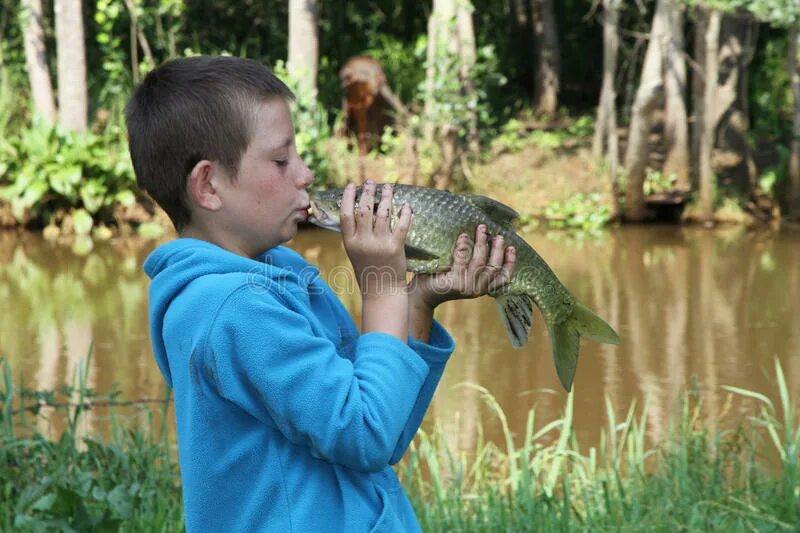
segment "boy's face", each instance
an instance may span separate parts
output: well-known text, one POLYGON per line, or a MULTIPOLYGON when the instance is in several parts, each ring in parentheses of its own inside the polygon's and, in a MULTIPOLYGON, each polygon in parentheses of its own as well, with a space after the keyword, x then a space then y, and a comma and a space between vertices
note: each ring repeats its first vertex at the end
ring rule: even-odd
POLYGON ((312 183, 313 176, 296 151, 293 126, 288 104, 279 96, 267 100, 259 106, 256 115, 254 131, 249 145, 240 162, 238 175, 233 181, 226 176, 216 182, 222 202, 222 207, 218 221, 224 228, 224 234, 229 236, 225 247, 247 256, 254 257, 266 250, 289 240, 296 234, 298 222, 307 218, 309 196, 306 190, 312 183))

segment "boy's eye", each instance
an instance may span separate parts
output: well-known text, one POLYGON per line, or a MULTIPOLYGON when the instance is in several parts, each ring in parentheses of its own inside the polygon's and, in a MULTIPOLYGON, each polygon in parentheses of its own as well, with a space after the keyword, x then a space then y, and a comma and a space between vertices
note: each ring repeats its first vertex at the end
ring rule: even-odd
POLYGON ((284 159, 280 160, 276 160, 274 161, 279 167, 283 167, 287 166, 289 162, 288 159, 284 159))

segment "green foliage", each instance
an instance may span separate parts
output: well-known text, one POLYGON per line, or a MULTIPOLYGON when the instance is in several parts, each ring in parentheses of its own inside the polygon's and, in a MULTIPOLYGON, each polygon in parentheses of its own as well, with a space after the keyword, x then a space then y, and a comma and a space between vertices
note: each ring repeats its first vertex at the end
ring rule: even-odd
MULTIPOLYGON (((321 184, 334 181, 328 146, 332 125, 340 114, 342 97, 337 71, 350 56, 367 52, 382 62, 389 84, 417 117, 422 109, 429 8, 407 0, 359 0, 350 2, 320 2, 319 92, 315 103, 299 99, 297 107, 298 144, 321 184)), ((529 144, 552 149, 563 147, 568 137, 584 137, 584 132, 537 129, 530 134, 509 118, 522 116, 530 109, 537 53, 530 25, 530 2, 499 3, 493 0, 473 0, 477 58, 473 75, 476 97, 463 96, 457 76, 454 54, 445 52, 434 61, 438 74, 434 89, 438 103, 431 112, 434 122, 453 126, 464 139, 468 110, 477 112, 482 146, 494 146, 492 153, 520 150, 529 144)), ((149 45, 155 65, 174 56, 202 53, 243 55, 274 66, 287 56, 288 8, 287 1, 233 2, 226 0, 131 0, 138 31, 149 45)), ((749 70, 750 104, 753 138, 779 145, 790 136, 792 100, 785 63, 787 54, 785 28, 800 20, 800 5, 794 0, 686 0, 690 4, 729 10, 746 9, 765 24, 760 27, 754 60, 749 70)), ((150 70, 140 41, 136 59, 132 57, 132 15, 124 0, 94 0, 84 6, 91 115, 109 113, 112 125, 120 124, 120 111, 130 93, 135 71, 140 75, 150 70)), ((572 113, 589 111, 596 105, 600 84, 602 48, 600 17, 587 0, 566 0, 555 3, 561 59, 560 103, 572 113)), ((0 138, 13 145, 27 128, 30 118, 24 50, 20 26, 20 0, 11 0, 0 5, 0 138)), ((653 1, 620 3, 621 44, 618 83, 621 106, 629 100, 625 87, 634 87, 643 49, 637 35, 648 30, 653 1)), ((53 83, 57 86, 52 3, 44 2, 45 35, 53 83)), ((436 148, 420 146, 421 170, 436 168, 436 148)), ((421 136, 422 127, 417 121, 404 134, 421 136)), ((119 143, 115 137, 108 139, 110 152, 117 153, 119 143)), ((97 195, 117 187, 111 184, 95 186, 97 195)), ((449 41, 451 33, 445 32, 441 40, 449 41)))
POLYGON ((674 190, 677 178, 674 174, 666 175, 666 176, 661 172, 648 167, 646 170, 646 174, 643 186, 644 194, 649 195, 674 190))
POLYGON ((535 409, 530 410, 524 433, 512 433, 502 408, 485 388, 469 385, 480 392, 489 410, 496 416, 505 438, 500 445, 480 439, 474 450, 455 451, 440 425, 431 432, 421 432, 401 472, 424 531, 793 531, 800 518, 800 482, 797 469, 797 447, 800 442, 800 426, 782 371, 778 365, 777 372, 783 418, 763 394, 728 387, 729 391, 756 399, 764 406, 760 413, 732 431, 715 430, 706 420, 701 398, 695 391, 686 392, 670 418, 669 436, 648 450, 645 436, 650 423, 647 405, 639 410, 634 402, 623 419, 617 419, 611 401, 606 398, 607 426, 602 430, 599 448, 583 449, 575 436, 572 394, 568 398, 561 418, 538 427, 535 409), (761 440, 765 434, 779 452, 780 462, 775 472, 756 461, 767 451, 761 440))
MULTIPOLYGON (((794 531, 800 518, 800 475, 797 464, 800 445, 800 420, 781 366, 776 362, 777 405, 760 392, 725 386, 726 391, 756 403, 744 422, 723 420, 710 424, 697 385, 685 393, 668 418, 667 438, 647 448, 647 429, 652 423, 647 403, 640 409, 634 402, 620 419, 609 398, 605 400, 607 421, 597 448, 583 449, 575 433, 574 394, 567 396, 562 417, 544 424, 539 423, 535 407, 529 411, 524 432, 514 433, 502 408, 485 387, 464 384, 479 393, 502 430, 502 442, 488 442, 480 437, 474 450, 454 450, 440 423, 431 432, 420 431, 398 471, 424 531, 794 531), (768 466, 767 453, 774 450, 778 464, 768 466)), ((3 530, 179 531, 183 526, 179 479, 174 450, 165 427, 167 403, 159 411, 160 427, 153 423, 155 410, 143 405, 144 424, 137 419, 122 425, 116 416, 110 440, 77 434, 84 411, 92 405, 126 405, 115 392, 104 396, 86 387, 85 371, 79 372, 77 385, 33 392, 13 385, 8 364, 3 364, 0 388, 0 520, 3 530), (46 418, 44 406, 68 412, 65 433, 56 440, 49 440, 34 428, 46 418)))
MULTIPOLYGON (((85 372, 81 374, 79 384, 54 391, 32 391, 12 386, 10 367, 2 363, 3 383, 0 394, 0 497, 4 503, 0 508, 0 527, 6 531, 127 531, 180 530, 183 521, 180 493, 177 489, 178 473, 166 436, 166 428, 163 424, 159 432, 138 430, 129 431, 117 426, 109 443, 90 437, 79 437, 79 423, 83 411, 95 403, 106 403, 109 399, 85 387, 85 372), (70 401, 76 401, 77 406, 68 417, 66 429, 58 440, 52 441, 28 425, 28 414, 22 405, 29 405, 34 401, 32 410, 35 418, 45 419, 42 406, 70 405, 70 401)), ((141 427, 150 428, 151 424, 146 417, 141 427)), ((161 410, 161 419, 166 420, 166 409, 161 410)))
POLYGON ((754 142, 764 139, 787 138, 791 133, 793 101, 788 73, 786 66, 788 54, 788 41, 783 30, 763 28, 763 46, 757 48, 753 62, 761 66, 749 71, 749 80, 752 110, 751 109, 752 125, 750 135, 754 142))
POLYGON ((10 203, 14 215, 20 222, 35 221, 49 221, 60 212, 72 212, 76 223, 75 230, 87 233, 91 226, 86 220, 86 215, 90 214, 101 220, 110 220, 113 206, 117 202, 130 206, 135 203, 133 171, 125 144, 120 141, 118 132, 110 131, 101 136, 92 133, 76 134, 48 124, 44 120, 35 119, 32 125, 15 136, 0 140, 0 197, 10 203))
POLYGON ((575 228, 590 231, 599 229, 608 223, 611 217, 611 208, 602 201, 602 196, 598 193, 593 193, 586 195, 579 193, 562 202, 558 201, 550 203, 543 211, 543 215, 547 218, 549 226, 556 228, 575 228))
POLYGON ((594 129, 594 117, 587 114, 578 118, 566 127, 547 129, 535 129, 530 131, 524 120, 513 118, 509 120, 502 126, 498 135, 492 139, 491 152, 495 154, 506 152, 517 152, 528 146, 534 146, 547 150, 555 150, 562 147, 568 142, 583 141, 590 137, 594 129))
POLYGON ((302 86, 290 77, 283 61, 278 61, 274 68, 275 74, 284 80, 290 88, 296 89, 296 99, 292 104, 292 115, 295 132, 295 140, 298 153, 314 174, 316 187, 327 182, 330 172, 330 166, 325 149, 326 142, 331 138, 331 129, 328 124, 326 115, 315 95, 308 92, 303 92, 302 86))
POLYGON ((124 89, 131 85, 131 74, 126 61, 126 54, 122 46, 124 32, 118 31, 121 29, 119 24, 115 24, 125 12, 125 6, 122 0, 96 0, 94 14, 94 21, 96 25, 95 41, 102 58, 102 68, 105 74, 101 79, 103 84, 99 89, 99 100, 105 102, 110 95, 120 95, 124 89))

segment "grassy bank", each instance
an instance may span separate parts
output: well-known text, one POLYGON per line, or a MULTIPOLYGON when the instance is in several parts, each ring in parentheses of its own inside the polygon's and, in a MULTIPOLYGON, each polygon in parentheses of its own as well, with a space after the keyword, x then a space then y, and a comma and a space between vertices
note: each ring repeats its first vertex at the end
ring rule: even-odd
MULTIPOLYGON (((716 430, 732 424, 706 422, 701 397, 688 392, 674 413, 668 438, 646 449, 647 409, 631 406, 624 420, 615 420, 613 406, 606 400, 608 419, 598 448, 582 449, 572 430, 572 396, 567 399, 563 418, 538 427, 535 410, 530 410, 525 434, 512 434, 501 408, 486 389, 480 389, 504 428, 505 441, 501 446, 480 440, 475 450, 466 453, 448 449, 444 432, 438 427, 428 434, 422 431, 398 469, 425 531, 793 531, 800 529, 800 476, 797 463, 800 423, 780 367, 776 363, 776 386, 780 405, 757 393, 728 387, 728 393, 750 397, 753 412, 732 430, 716 430)), ((120 403, 113 397, 102 397, 80 385, 58 391, 27 391, 12 384, 10 369, 5 365, 0 401, 0 529, 7 530, 175 531, 182 528, 179 476, 173 448, 164 427, 112 420, 110 436, 103 438, 79 437, 83 406, 120 403), (49 440, 36 429, 36 421, 56 405, 66 408, 66 428, 58 440, 49 440)), ((158 414, 156 408, 145 407, 145 420, 164 419, 146 415, 158 414)))

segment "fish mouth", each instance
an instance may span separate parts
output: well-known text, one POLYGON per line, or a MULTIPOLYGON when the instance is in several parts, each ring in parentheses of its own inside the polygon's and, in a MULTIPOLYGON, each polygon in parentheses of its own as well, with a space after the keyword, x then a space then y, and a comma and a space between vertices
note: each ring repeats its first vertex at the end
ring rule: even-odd
POLYGON ((308 211, 308 222, 328 230, 340 231, 340 223, 338 218, 327 212, 316 202, 312 198, 308 211))

